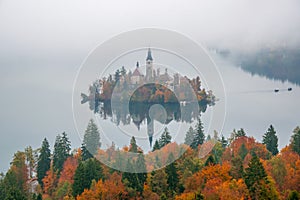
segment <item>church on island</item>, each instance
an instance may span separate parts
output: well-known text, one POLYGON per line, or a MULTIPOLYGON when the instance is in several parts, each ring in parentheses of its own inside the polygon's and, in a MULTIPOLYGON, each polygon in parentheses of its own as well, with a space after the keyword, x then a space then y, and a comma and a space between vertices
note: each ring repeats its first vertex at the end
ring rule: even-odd
POLYGON ((136 64, 136 67, 132 74, 130 74, 130 83, 133 84, 139 84, 137 85, 148 83, 159 83, 164 85, 169 86, 179 85, 180 80, 179 79, 179 74, 175 73, 173 77, 168 74, 168 70, 169 69, 165 68, 165 72, 161 74, 160 72, 160 68, 154 69, 153 63, 153 59, 151 50, 149 47, 146 59, 146 66, 145 75, 141 72, 141 68, 138 61, 136 64))

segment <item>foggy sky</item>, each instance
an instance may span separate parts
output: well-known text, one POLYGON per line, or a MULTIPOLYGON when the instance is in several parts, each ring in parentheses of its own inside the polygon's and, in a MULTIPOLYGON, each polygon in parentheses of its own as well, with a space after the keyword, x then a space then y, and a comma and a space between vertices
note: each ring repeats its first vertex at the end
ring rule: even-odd
POLYGON ((57 1, 49 0, 25 0, 0 0, 0 90, 1 94, 0 105, 0 132, 1 136, 0 171, 6 171, 14 151, 23 150, 27 145, 31 145, 35 148, 40 146, 41 141, 45 136, 49 139, 52 147, 56 135, 65 131, 71 136, 73 147, 79 146, 80 142, 75 133, 71 110, 72 86, 77 70, 89 52, 99 44, 117 34, 138 28, 153 27, 174 30, 186 35, 206 46, 211 46, 241 50, 254 50, 266 45, 279 45, 298 46, 300 42, 300 0, 282 0, 274 1, 270 0, 226 1, 210 0, 206 1, 150 0, 102 1, 80 0, 61 0, 57 1))

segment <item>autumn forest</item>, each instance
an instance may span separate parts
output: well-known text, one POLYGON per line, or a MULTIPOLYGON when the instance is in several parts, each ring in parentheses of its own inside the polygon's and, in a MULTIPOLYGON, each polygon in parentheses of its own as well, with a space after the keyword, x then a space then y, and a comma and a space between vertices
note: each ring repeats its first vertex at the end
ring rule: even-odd
MULTIPOLYGON (((278 146, 278 139, 275 129, 271 124, 262 138, 262 144, 249 135, 242 129, 233 131, 228 139, 215 133, 212 137, 204 133, 200 119, 195 127, 190 127, 185 137, 185 144, 177 144, 173 141, 167 127, 160 138, 155 141, 152 152, 162 151, 162 155, 170 149, 185 149, 179 159, 166 165, 159 161, 153 166, 147 166, 146 162, 149 158, 138 145, 134 137, 122 149, 116 148, 114 144, 105 150, 101 150, 101 139, 96 123, 92 119, 87 126, 81 148, 71 149, 71 143, 66 132, 56 136, 54 147, 52 153, 47 137, 43 140, 40 148, 34 150, 29 145, 24 151, 18 151, 14 154, 10 168, 7 173, 1 175, 0 184, 0 199, 6 200, 11 199, 19 200, 24 199, 38 200, 43 199, 65 199, 158 199, 299 199, 300 185, 300 127, 295 128, 289 143, 279 151, 278 146), (125 166, 133 169, 137 166, 146 170, 140 173, 122 172, 116 167, 108 167, 99 161, 101 156, 109 154, 109 159, 113 164, 118 165, 118 158, 122 156, 125 151, 138 154, 137 159, 125 161, 125 166), (209 150, 206 154, 200 155, 205 149, 209 150)), ((163 160, 170 160, 174 159, 173 153, 169 153, 163 160)))

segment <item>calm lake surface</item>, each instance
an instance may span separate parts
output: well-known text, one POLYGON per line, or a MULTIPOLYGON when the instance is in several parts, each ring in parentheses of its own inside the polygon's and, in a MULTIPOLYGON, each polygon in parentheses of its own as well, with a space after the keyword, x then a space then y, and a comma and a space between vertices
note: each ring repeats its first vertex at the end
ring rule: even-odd
MULTIPOLYGON (((226 100, 220 98, 220 101, 226 101, 226 114, 223 128, 221 134, 228 138, 233 129, 244 128, 248 136, 252 136, 260 142, 264 133, 271 124, 274 126, 279 138, 279 147, 281 148, 288 144, 293 130, 296 126, 300 124, 300 114, 297 110, 299 107, 300 91, 300 87, 287 81, 284 82, 272 80, 245 72, 239 67, 234 65, 229 61, 217 54, 212 54, 211 56, 218 67, 223 79, 227 97, 226 100), (279 93, 275 93, 274 89, 279 89, 279 93), (293 91, 285 91, 291 87, 293 91)), ((112 140, 120 148, 129 144, 131 136, 135 136, 138 144, 146 151, 152 150, 149 145, 147 133, 149 126, 146 119, 139 123, 128 123, 125 125, 117 119, 120 114, 116 112, 110 120, 104 120, 100 116, 98 119, 103 133, 102 140, 103 148, 110 146, 112 140)), ((185 134, 189 126, 195 126, 196 120, 192 119, 190 122, 184 121, 172 120, 165 124, 158 121, 154 121, 154 129, 153 142, 159 138, 165 127, 168 127, 174 141, 181 143, 184 141, 185 134)), ((206 135, 209 134, 213 137, 214 121, 211 121, 213 114, 213 109, 221 105, 217 101, 215 107, 208 107, 201 117, 206 135)))
POLYGON ((218 55, 212 54, 213 59, 220 69, 225 85, 227 96, 227 113, 223 132, 227 137, 234 128, 239 128, 243 127, 248 135, 255 137, 258 141, 262 141, 262 136, 266 131, 270 124, 274 126, 279 138, 279 147, 281 148, 288 144, 293 131, 295 127, 300 125, 300 113, 298 110, 300 107, 300 87, 287 81, 284 82, 272 80, 262 77, 256 75, 252 76, 251 74, 244 71, 218 55), (285 91, 275 93, 273 89, 288 89, 289 87, 293 88, 291 92, 285 91))
MULTIPOLYGON (((34 148, 40 147, 43 138, 47 137, 50 143, 51 147, 53 147, 56 135, 66 130, 70 138, 73 148, 77 148, 81 145, 81 141, 74 127, 71 108, 72 86, 77 69, 77 67, 51 66, 45 69, 33 66, 26 72, 37 78, 29 78, 22 73, 16 73, 20 68, 2 68, 0 73, 3 77, 1 80, 1 90, 2 94, 9 94, 9 98, 6 97, 1 99, 1 126, 2 130, 0 144, 3 150, 0 153, 0 170, 5 172, 8 168, 13 155, 18 150, 23 150, 26 146, 30 145, 34 148), (21 94, 23 105, 19 102, 21 94), (52 80, 56 80, 55 85, 52 80), (16 80, 14 83, 10 80, 16 80)), ((262 136, 271 123, 273 124, 277 132, 279 139, 279 147, 281 148, 288 144, 293 130, 298 125, 300 125, 300 113, 298 110, 300 106, 300 90, 299 86, 286 82, 270 80, 264 77, 254 76, 242 70, 224 58, 216 54, 211 54, 222 75, 227 96, 226 102, 227 108, 225 121, 222 133, 225 137, 229 137, 233 129, 238 129, 243 127, 248 135, 252 136, 261 142, 262 136), (292 87, 292 92, 282 92, 274 93, 273 90, 277 88, 282 89, 286 89, 292 87)), ((136 125, 121 125, 111 130, 111 120, 102 121, 101 129, 111 132, 110 139, 117 141, 119 146, 129 145, 130 134, 117 134, 120 128, 129 132, 134 130, 135 134, 143 134, 143 139, 137 142, 146 151, 150 149, 146 131, 147 127, 146 124, 141 124, 140 131, 138 132, 136 125)), ((212 107, 208 107, 206 111, 202 116, 205 132, 209 128, 212 111, 212 107)), ((173 138, 178 130, 178 122, 171 121, 168 125, 173 138)), ((105 135, 101 134, 102 146, 104 148, 112 144, 107 139, 105 135)), ((158 132, 163 130, 163 126, 160 122, 155 122, 154 127, 158 132)), ((176 141, 183 141, 185 133, 181 133, 176 137, 176 141)), ((195 124, 181 123, 183 129, 195 124)), ((90 113, 88 105, 81 105, 90 113)), ((154 141, 160 135, 154 135, 154 141)), ((217 101, 215 108, 219 105, 217 101)))

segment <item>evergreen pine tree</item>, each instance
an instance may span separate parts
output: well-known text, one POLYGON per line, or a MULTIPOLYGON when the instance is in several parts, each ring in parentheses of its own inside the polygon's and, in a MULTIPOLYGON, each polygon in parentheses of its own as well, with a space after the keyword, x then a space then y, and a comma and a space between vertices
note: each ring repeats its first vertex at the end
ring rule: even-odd
POLYGON ((156 193, 160 196, 167 193, 168 188, 167 179, 167 175, 165 171, 166 170, 161 169, 160 170, 154 171, 151 172, 150 182, 151 190, 156 193))
POLYGON ((95 155, 100 147, 101 147, 100 138, 100 133, 99 133, 97 125, 95 124, 93 119, 91 119, 88 124, 87 128, 85 131, 83 142, 83 146, 85 146, 86 150, 88 150, 91 155, 95 155))
POLYGON ((225 148, 227 147, 228 143, 228 142, 222 134, 222 136, 220 142, 222 143, 222 147, 225 148))
POLYGON ((137 160, 135 164, 136 170, 138 173, 136 174, 137 178, 136 190, 140 192, 142 192, 144 188, 144 183, 145 183, 147 178, 146 167, 145 161, 143 153, 139 153, 137 160))
POLYGON ((207 159, 204 165, 206 166, 215 165, 216 163, 216 161, 213 155, 210 155, 207 159))
POLYGON ((128 159, 126 165, 125 172, 123 172, 122 179, 126 186, 129 187, 134 188, 135 182, 136 177, 132 170, 133 170, 133 165, 130 159, 128 159))
POLYGON ((248 151, 244 143, 242 143, 242 144, 238 151, 238 154, 242 160, 242 162, 248 153, 248 151))
POLYGON ((155 140, 155 142, 152 150, 154 153, 155 150, 159 150, 160 148, 158 140, 155 140))
POLYGON ((190 126, 189 130, 187 131, 184 144, 189 145, 189 147, 192 143, 194 139, 195 135, 195 129, 194 131, 193 127, 190 126))
POLYGON ((235 156, 237 157, 232 158, 231 163, 230 175, 237 180, 241 178, 242 178, 244 170, 243 163, 243 161, 241 157, 239 156, 235 156))
POLYGON ((172 153, 170 153, 168 157, 168 159, 167 163, 171 163, 167 166, 166 165, 165 171, 167 175, 167 180, 168 188, 171 194, 172 197, 173 195, 173 194, 177 192, 178 188, 179 176, 177 172, 177 168, 175 162, 173 161, 175 161, 174 157, 172 153))
POLYGON ((245 170, 244 179, 245 183, 249 191, 252 200, 253 199, 278 199, 278 195, 276 191, 272 185, 271 185, 269 180, 268 180, 266 172, 262 164, 256 154, 254 154, 248 166, 250 166, 245 170))
POLYGON ((89 189, 93 180, 97 181, 96 182, 102 178, 103 178, 103 171, 102 167, 100 163, 97 159, 93 158, 91 158, 85 161, 81 162, 80 162, 75 172, 74 177, 74 182, 72 186, 73 196, 76 196, 84 191, 84 189, 89 189))
POLYGON ((298 191, 294 190, 292 190, 291 192, 290 190, 287 200, 299 200, 300 199, 300 195, 298 191))
POLYGON ((82 161, 84 161, 90 158, 93 158, 93 156, 90 152, 90 150, 89 152, 84 144, 82 144, 81 149, 81 153, 82 151, 81 157, 82 161))
POLYGON ((291 140, 291 144, 292 150, 300 155, 300 129, 298 126, 296 129, 295 127, 294 134, 292 136, 291 140))
POLYGON ((38 159, 37 168, 37 175, 38 181, 42 188, 43 188, 43 184, 42 179, 45 177, 46 173, 50 168, 51 158, 50 159, 51 154, 50 147, 48 142, 46 138, 44 138, 38 159))
POLYGON ((0 199, 7 200, 23 200, 28 199, 29 195, 28 194, 28 190, 26 182, 28 181, 28 172, 27 167, 25 163, 25 153, 23 152, 18 151, 18 152, 14 154, 14 157, 10 168, 6 174, 3 180, 0 180, 0 199))
POLYGON ((209 133, 206 139, 206 141, 210 141, 211 139, 211 135, 210 137, 209 133))
POLYGON ((254 154, 249 164, 249 166, 250 167, 246 168, 245 173, 244 180, 245 178, 245 183, 247 186, 250 192, 254 192, 251 190, 254 188, 252 188, 255 184, 259 183, 260 180, 267 180, 267 175, 263 166, 256 154, 254 154))
POLYGON ((133 135, 130 141, 130 145, 129 152, 136 153, 138 152, 138 147, 136 143, 135 137, 133 135))
POLYGON ((162 148, 166 145, 170 143, 171 143, 171 138, 172 138, 169 132, 167 127, 165 127, 164 131, 161 136, 159 140, 159 147, 162 148))
POLYGON ((71 145, 66 133, 64 132, 63 131, 62 136, 58 135, 55 142, 53 156, 53 163, 54 169, 59 171, 60 172, 66 159, 70 156, 71 145))
POLYGON ((190 146, 194 149, 196 149, 199 147, 197 146, 203 144, 203 143, 205 139, 205 137, 202 123, 200 119, 201 118, 198 118, 198 122, 196 126, 196 130, 195 134, 194 139, 190 146))
POLYGON ((235 138, 246 136, 246 134, 243 128, 239 129, 241 130, 238 130, 235 136, 235 138))
POLYGON ((265 134, 264 133, 263 140, 263 144, 265 144, 267 149, 274 155, 277 155, 279 151, 278 150, 278 138, 276 134, 276 132, 271 124, 270 126, 265 134))
POLYGON ((74 176, 74 182, 72 186, 73 196, 75 197, 83 192, 85 187, 84 182, 85 176, 85 172, 84 163, 82 162, 81 161, 76 169, 74 176))

